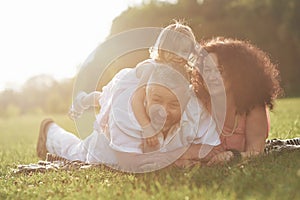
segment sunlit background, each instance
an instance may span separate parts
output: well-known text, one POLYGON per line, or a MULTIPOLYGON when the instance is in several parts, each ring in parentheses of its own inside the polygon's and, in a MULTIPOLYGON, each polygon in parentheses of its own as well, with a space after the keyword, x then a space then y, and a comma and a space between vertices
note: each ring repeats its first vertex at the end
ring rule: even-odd
POLYGON ((0 24, 1 28, 0 37, 0 90, 9 89, 17 89, 30 77, 42 74, 47 74, 59 79, 74 76, 79 66, 95 48, 100 43, 107 37, 110 31, 110 27, 113 19, 130 6, 138 5, 143 1, 139 0, 111 0, 107 1, 91 0, 26 0, 13 0, 9 1, 0 1, 0 24))
MULTIPOLYGON (((29 113, 66 113, 70 107, 74 82, 77 72, 93 50, 109 37, 120 32, 140 27, 162 27, 171 23, 174 19, 182 20, 191 27, 198 41, 218 36, 235 38, 249 41, 268 53, 274 63, 278 64, 286 97, 300 96, 300 25, 300 0, 167 0, 59 0, 11 0, 0 2, 0 118, 29 113)), ((137 62, 149 56, 147 49, 143 52, 135 52, 117 59, 110 67, 105 80, 97 85, 98 90, 121 68, 128 67, 134 67, 137 62)))

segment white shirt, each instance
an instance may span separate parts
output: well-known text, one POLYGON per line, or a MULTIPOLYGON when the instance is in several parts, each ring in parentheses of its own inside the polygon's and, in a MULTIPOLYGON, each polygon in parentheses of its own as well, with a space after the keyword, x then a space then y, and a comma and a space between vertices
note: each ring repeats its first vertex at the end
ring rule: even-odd
MULTIPOLYGON (((103 94, 100 100, 101 109, 96 121, 98 126, 102 128, 110 141, 110 146, 117 151, 137 153, 142 153, 141 144, 141 140, 142 130, 133 113, 131 103, 131 98, 139 84, 139 80, 136 76, 135 68, 127 68, 120 71, 112 80, 108 85, 103 88, 103 94)), ((216 125, 212 117, 208 114, 203 105, 199 103, 197 97, 192 95, 182 116, 179 124, 174 125, 170 130, 165 139, 160 134, 159 138, 161 147, 160 152, 172 151, 187 146, 193 143, 196 144, 206 144, 214 146, 220 144, 219 136, 216 130, 216 125)))

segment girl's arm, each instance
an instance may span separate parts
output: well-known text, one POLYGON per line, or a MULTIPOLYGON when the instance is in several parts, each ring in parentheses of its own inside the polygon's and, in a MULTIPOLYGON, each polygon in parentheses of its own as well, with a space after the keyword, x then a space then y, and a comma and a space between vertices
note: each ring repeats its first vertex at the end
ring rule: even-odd
POLYGON ((137 120, 141 127, 144 127, 150 124, 151 123, 150 119, 147 114, 145 108, 144 103, 146 95, 145 86, 140 86, 135 92, 132 99, 132 106, 133 112, 137 120))
POLYGON ((69 111, 69 117, 72 119, 76 119, 80 117, 83 112, 91 106, 98 106, 99 104, 99 100, 101 96, 102 93, 97 91, 95 91, 88 94, 84 92, 79 92, 76 97, 69 111))
POLYGON ((146 112, 144 102, 145 102, 146 94, 146 86, 149 78, 154 68, 153 64, 148 62, 143 62, 139 64, 138 64, 136 68, 136 76, 139 80, 139 82, 138 87, 133 96, 132 101, 132 106, 133 112, 137 120, 141 127, 144 127, 150 125, 151 121, 147 113, 146 112))
POLYGON ((102 93, 98 91, 93 91, 95 92, 92 92, 83 96, 82 100, 81 101, 83 102, 81 102, 83 106, 99 106, 99 100, 101 96, 102 93))
POLYGON ((135 116, 138 122, 142 128, 143 130, 142 136, 145 137, 145 144, 143 144, 143 151, 145 152, 147 151, 147 147, 148 145, 153 146, 157 145, 159 141, 157 137, 154 135, 158 133, 157 132, 152 126, 151 121, 146 111, 144 104, 145 99, 146 95, 146 90, 145 86, 142 86, 137 89, 134 94, 132 100, 132 109, 135 116))

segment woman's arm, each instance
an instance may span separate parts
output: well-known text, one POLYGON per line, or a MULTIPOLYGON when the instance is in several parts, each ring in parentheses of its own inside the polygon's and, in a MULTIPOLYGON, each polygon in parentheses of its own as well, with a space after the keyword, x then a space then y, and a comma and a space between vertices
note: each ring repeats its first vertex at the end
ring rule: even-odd
MULTIPOLYGON (((175 164, 182 163, 184 160, 184 163, 188 162, 188 160, 192 161, 196 161, 207 162, 217 154, 223 151, 223 147, 220 145, 219 135, 216 124, 211 115, 204 109, 203 111, 199 113, 200 116, 199 121, 199 125, 197 129, 198 131, 192 143, 186 151, 178 160, 175 164)), ((192 106, 186 108, 191 108, 195 108, 192 106)))
MULTIPOLYGON (((258 155, 264 152, 265 142, 269 129, 269 121, 267 111, 265 107, 261 106, 258 106, 253 109, 250 112, 247 116, 246 123, 245 137, 246 143, 245 152, 240 152, 241 156, 242 159, 246 159, 256 155, 258 155)), ((208 163, 208 165, 211 165, 228 162, 236 157, 232 151, 224 151, 214 156, 208 163)))
POLYGON ((246 151, 241 153, 242 154, 242 158, 246 158, 263 153, 264 151, 265 145, 265 141, 268 134, 269 128, 269 121, 267 111, 265 107, 261 106, 258 106, 251 110, 251 112, 247 115, 246 124, 246 151))
POLYGON ((190 146, 184 154, 177 160, 176 160, 174 164, 179 167, 188 167, 198 163, 199 162, 203 163, 207 163, 210 160, 215 156, 223 152, 222 148, 219 144, 219 146, 211 146, 207 145, 207 147, 204 147, 203 144, 191 144, 190 146), (200 158, 199 153, 201 149, 202 148, 208 148, 212 149, 208 152, 209 153, 202 158, 200 158))

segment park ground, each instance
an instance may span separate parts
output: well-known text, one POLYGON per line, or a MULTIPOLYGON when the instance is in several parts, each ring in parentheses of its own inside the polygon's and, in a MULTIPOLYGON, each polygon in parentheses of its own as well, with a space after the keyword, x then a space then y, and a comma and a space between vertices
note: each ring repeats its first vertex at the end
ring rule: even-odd
MULTIPOLYGON (((144 174, 132 174, 115 171, 105 167, 77 170, 27 174, 15 174, 11 171, 20 164, 35 163, 39 160, 36 155, 35 149, 40 121, 49 115, 26 115, 6 119, 0 118, 0 199, 145 199, 246 199, 300 199, 300 152, 287 152, 254 158, 246 163, 211 167, 196 166, 190 169, 179 169, 171 167, 157 171, 144 174)), ((271 114, 271 133, 269 138, 287 138, 300 137, 300 98, 284 98, 276 101, 275 109, 271 114)), ((74 124, 66 115, 51 115, 54 120, 69 131, 76 131, 74 124)))

